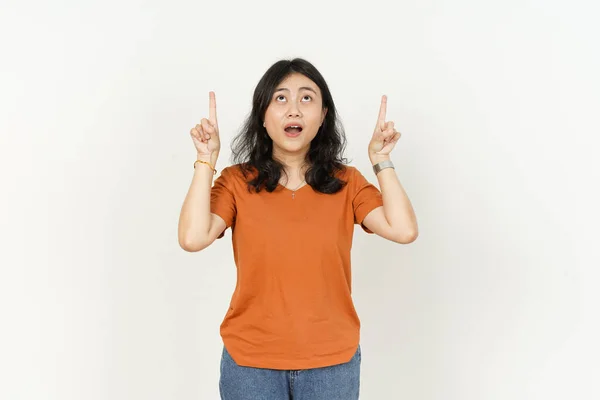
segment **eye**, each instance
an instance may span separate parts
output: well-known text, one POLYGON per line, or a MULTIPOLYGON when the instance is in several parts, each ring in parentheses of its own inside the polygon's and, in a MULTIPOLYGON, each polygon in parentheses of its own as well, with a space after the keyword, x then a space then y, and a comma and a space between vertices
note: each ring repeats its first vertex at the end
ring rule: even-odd
MULTIPOLYGON (((280 98, 286 99, 284 95, 277 95, 275 99, 276 101, 280 101, 280 98)), ((307 99, 312 100, 312 96, 308 95, 304 95, 303 97, 303 101, 305 98, 309 98, 307 99)))

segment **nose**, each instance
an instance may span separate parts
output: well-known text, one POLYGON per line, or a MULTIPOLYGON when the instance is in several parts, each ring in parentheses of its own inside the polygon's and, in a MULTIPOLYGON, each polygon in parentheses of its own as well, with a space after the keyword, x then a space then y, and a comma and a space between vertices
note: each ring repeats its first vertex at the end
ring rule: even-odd
POLYGON ((290 101, 290 106, 287 113, 288 117, 300 117, 300 112, 298 107, 296 103, 292 101, 291 103, 290 101))

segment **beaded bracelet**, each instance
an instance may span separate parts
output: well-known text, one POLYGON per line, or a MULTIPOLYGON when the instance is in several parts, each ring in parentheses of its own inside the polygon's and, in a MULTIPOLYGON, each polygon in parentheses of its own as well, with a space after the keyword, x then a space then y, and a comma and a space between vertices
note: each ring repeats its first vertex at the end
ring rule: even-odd
POLYGON ((194 163, 194 170, 196 167, 196 163, 203 163, 209 166, 213 171, 213 175, 216 175, 217 171, 211 164, 205 161, 201 160, 196 160, 194 163))

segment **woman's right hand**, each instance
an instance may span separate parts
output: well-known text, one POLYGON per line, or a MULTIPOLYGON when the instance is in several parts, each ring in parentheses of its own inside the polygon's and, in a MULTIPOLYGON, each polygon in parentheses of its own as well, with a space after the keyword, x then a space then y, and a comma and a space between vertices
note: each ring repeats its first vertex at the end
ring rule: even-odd
POLYGON ((215 93, 211 91, 209 94, 209 119, 202 118, 201 123, 192 128, 190 132, 192 139, 197 151, 198 159, 204 159, 209 160, 220 152, 220 140, 217 119, 215 93))

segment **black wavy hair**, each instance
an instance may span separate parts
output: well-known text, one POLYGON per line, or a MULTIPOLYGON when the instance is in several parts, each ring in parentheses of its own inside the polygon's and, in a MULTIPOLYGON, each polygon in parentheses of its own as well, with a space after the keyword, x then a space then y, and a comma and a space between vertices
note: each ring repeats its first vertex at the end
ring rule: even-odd
POLYGON ((306 181, 313 189, 322 193, 331 194, 339 191, 348 183, 335 176, 337 172, 345 170, 346 158, 342 157, 346 144, 345 132, 336 110, 333 99, 326 82, 320 72, 309 62, 301 58, 295 58, 291 60, 281 60, 273 64, 264 74, 258 83, 254 91, 251 111, 245 120, 239 133, 232 141, 231 149, 234 163, 238 164, 246 178, 250 172, 256 176, 247 182, 249 191, 253 189, 258 193, 263 187, 270 193, 276 189, 282 173, 285 173, 284 165, 272 157, 273 142, 263 125, 264 116, 277 86, 292 73, 300 73, 313 81, 320 89, 322 96, 322 108, 328 110, 323 123, 311 143, 304 162, 308 168, 306 172, 306 181))

